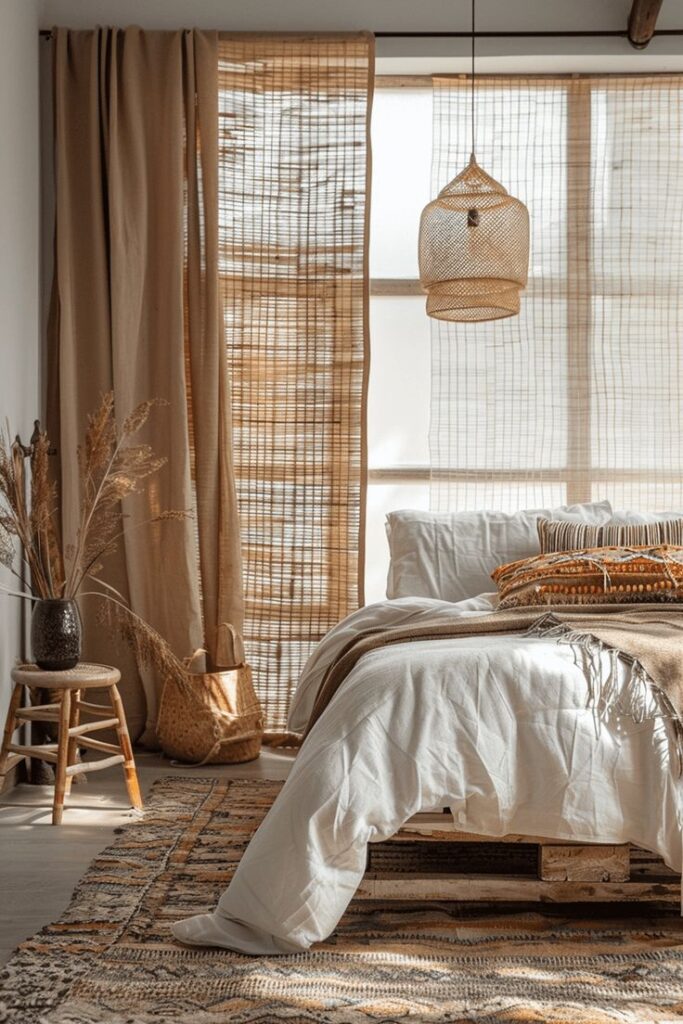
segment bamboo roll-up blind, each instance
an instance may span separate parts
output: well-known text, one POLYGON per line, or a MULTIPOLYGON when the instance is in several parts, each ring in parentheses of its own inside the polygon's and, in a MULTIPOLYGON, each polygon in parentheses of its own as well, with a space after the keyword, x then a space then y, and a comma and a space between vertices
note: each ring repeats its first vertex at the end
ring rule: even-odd
MULTIPOLYGON (((476 78, 477 157, 483 167, 529 207, 531 226, 530 280, 518 318, 472 325, 432 322, 432 505, 437 509, 496 507, 508 510, 606 498, 617 508, 681 511, 683 502, 683 75, 476 78)), ((465 80, 443 78, 434 81, 433 191, 437 192, 468 160, 471 93, 465 80)))
POLYGON ((361 603, 366 461, 365 419, 368 366, 368 279, 369 119, 373 74, 373 39, 368 34, 313 36, 236 35, 222 37, 219 46, 219 207, 220 254, 227 351, 231 377, 237 497, 241 520, 245 599, 245 645, 270 726, 284 726, 291 695, 305 660, 327 630, 361 603))

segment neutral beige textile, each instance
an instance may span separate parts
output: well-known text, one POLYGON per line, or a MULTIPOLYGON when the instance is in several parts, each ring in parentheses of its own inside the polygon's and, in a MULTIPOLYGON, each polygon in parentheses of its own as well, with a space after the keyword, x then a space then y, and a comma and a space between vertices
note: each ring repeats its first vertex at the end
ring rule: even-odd
MULTIPOLYGON (((457 622, 433 621, 416 626, 369 630, 354 637, 330 666, 321 683, 306 729, 307 735, 356 663, 366 654, 387 645, 436 638, 516 633, 535 628, 542 634, 546 623, 550 634, 565 635, 580 643, 591 637, 641 665, 650 679, 646 682, 636 674, 632 680, 633 690, 631 697, 633 713, 637 714, 643 703, 643 692, 637 692, 641 683, 651 687, 660 713, 671 720, 681 751, 683 742, 683 612, 663 609, 661 605, 641 605, 636 609, 623 605, 592 605, 586 611, 554 605, 551 614, 531 608, 498 611, 480 617, 464 618, 457 622)), ((608 687, 604 687, 604 700, 608 702, 608 687)))
MULTIPOLYGON (((478 76, 475 94, 477 160, 529 209, 531 232, 529 279, 519 316, 486 324, 463 325, 432 322, 432 393, 430 438, 433 509, 441 511, 492 508, 510 511, 609 498, 614 508, 659 511, 683 509, 683 415, 681 357, 683 330, 682 245, 683 199, 683 75, 478 76)), ((434 79, 433 195, 466 164, 470 148, 471 90, 465 78, 434 79)))
MULTIPOLYGON (((107 568, 107 579, 130 596, 132 606, 169 640, 177 654, 185 657, 206 640, 212 662, 228 663, 232 653, 216 650, 216 626, 223 620, 241 627, 240 548, 231 461, 230 410, 217 273, 217 35, 203 32, 146 32, 133 28, 86 31, 55 30, 54 50, 56 214, 54 297, 49 343, 51 372, 49 421, 58 439, 61 469, 63 530, 67 540, 74 528, 78 490, 76 450, 87 417, 103 391, 114 390, 117 414, 122 417, 139 401, 155 396, 169 403, 152 414, 145 438, 169 462, 150 482, 148 494, 130 499, 130 513, 140 520, 164 508, 195 509, 197 522, 170 522, 127 534, 121 550, 107 568)), ((86 656, 122 664, 124 659, 86 614, 86 656)), ((124 668, 129 719, 135 732, 141 732, 143 711, 129 662, 124 668)), ((144 673, 146 740, 153 742, 159 682, 144 673)))
POLYGON ((270 727, 283 728, 292 693, 306 658, 325 633, 362 601, 366 448, 366 399, 369 363, 368 300, 369 119, 373 77, 373 38, 366 33, 312 36, 255 34, 221 35, 219 46, 219 221, 220 263, 233 398, 236 485, 242 525, 245 602, 245 644, 270 727))

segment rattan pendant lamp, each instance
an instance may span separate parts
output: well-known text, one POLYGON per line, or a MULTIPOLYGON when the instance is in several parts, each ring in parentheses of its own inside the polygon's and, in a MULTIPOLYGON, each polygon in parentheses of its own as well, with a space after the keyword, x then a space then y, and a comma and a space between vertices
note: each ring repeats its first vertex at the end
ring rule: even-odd
POLYGON ((426 310, 428 315, 439 320, 469 322, 493 320, 519 314, 520 294, 527 282, 529 255, 529 215, 524 203, 508 194, 505 188, 479 167, 475 158, 475 0, 472 0, 471 33, 471 114, 472 148, 469 164, 422 211, 419 234, 419 268, 421 284, 427 293, 426 310))

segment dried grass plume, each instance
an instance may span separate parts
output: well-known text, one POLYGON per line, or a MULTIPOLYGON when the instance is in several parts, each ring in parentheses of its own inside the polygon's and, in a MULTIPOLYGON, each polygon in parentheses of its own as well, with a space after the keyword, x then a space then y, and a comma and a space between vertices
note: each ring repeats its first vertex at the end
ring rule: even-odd
POLYGON ((111 618, 132 646, 139 660, 149 663, 164 675, 183 675, 183 666, 160 635, 131 610, 125 598, 101 577, 108 557, 116 550, 124 533, 153 523, 186 518, 189 513, 183 510, 165 510, 143 521, 131 522, 123 510, 126 498, 145 489, 147 479, 164 465, 166 460, 156 457, 150 446, 136 439, 155 406, 167 404, 156 398, 141 403, 118 426, 112 392, 103 395, 98 409, 88 417, 84 440, 78 449, 80 500, 77 529, 73 538, 61 539, 57 487, 49 474, 50 441, 43 431, 34 436, 30 450, 30 487, 26 477, 26 453, 18 439, 12 441, 8 427, 0 435, 0 563, 21 582, 12 589, 3 585, 0 589, 19 597, 38 599, 75 599, 80 596, 98 596, 104 600, 105 618, 111 618), (18 557, 24 564, 18 571, 15 562, 18 557))

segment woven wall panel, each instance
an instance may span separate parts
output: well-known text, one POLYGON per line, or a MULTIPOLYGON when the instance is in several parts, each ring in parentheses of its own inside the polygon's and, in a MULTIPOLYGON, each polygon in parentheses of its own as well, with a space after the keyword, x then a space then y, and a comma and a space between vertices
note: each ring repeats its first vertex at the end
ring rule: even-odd
POLYGON ((220 239, 227 350, 232 382, 236 483, 242 530, 246 611, 245 644, 270 727, 284 726, 292 690, 311 650, 330 627, 359 605, 365 481, 365 412, 368 368, 367 297, 368 124, 373 71, 372 38, 366 35, 317 37, 237 35, 222 37, 219 51, 220 239))
MULTIPOLYGON (((483 167, 528 206, 531 222, 530 277, 520 316, 503 321, 471 325, 432 323, 432 505, 437 509, 497 507, 507 510, 608 497, 615 507, 648 510, 683 509, 683 211, 683 76, 477 78, 477 158, 483 167)), ((463 79, 436 79, 434 85, 433 191, 437 192, 466 162, 469 154, 469 90, 463 79)))

